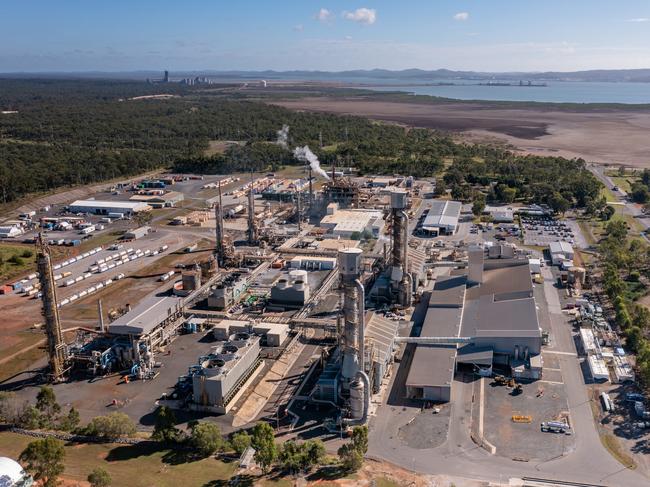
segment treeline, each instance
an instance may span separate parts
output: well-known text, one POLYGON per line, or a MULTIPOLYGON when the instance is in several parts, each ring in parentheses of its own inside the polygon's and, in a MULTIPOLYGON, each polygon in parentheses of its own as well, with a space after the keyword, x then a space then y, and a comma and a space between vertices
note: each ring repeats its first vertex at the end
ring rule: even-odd
POLYGON ((584 160, 578 159, 569 160, 559 157, 546 157, 527 155, 519 155, 496 148, 489 148, 484 151, 482 160, 463 158, 457 159, 448 169, 444 177, 445 188, 451 190, 452 197, 464 200, 472 199, 472 193, 475 188, 479 188, 486 193, 487 200, 491 202, 511 203, 517 200, 549 205, 555 212, 565 212, 571 207, 585 207, 592 206, 600 201, 601 184, 593 174, 586 169, 584 160))
POLYGON ((647 278, 650 273, 650 249, 639 240, 628 241, 628 230, 625 222, 620 220, 609 221, 606 227, 607 237, 600 242, 600 254, 603 266, 603 288, 614 308, 616 322, 626 339, 626 343, 631 350, 636 353, 636 363, 640 378, 646 386, 650 386, 650 311, 644 306, 635 302, 646 293, 646 287, 642 281, 647 278))
POLYGON ((290 125, 288 147, 308 144, 325 165, 354 166, 362 173, 404 174, 419 177, 439 175, 450 165, 445 182, 456 198, 470 200, 472 187, 481 184, 486 187, 496 181, 487 197, 506 201, 510 198, 548 203, 558 207, 569 205, 584 206, 588 198, 596 198, 598 183, 584 167, 582 161, 568 161, 562 158, 521 156, 496 147, 455 143, 448 135, 425 129, 408 129, 392 124, 383 124, 359 117, 299 112, 268 104, 238 99, 232 90, 222 90, 217 87, 188 87, 176 84, 154 85, 144 83, 109 81, 17 80, 0 80, 0 109, 20 112, 0 116, 0 202, 12 201, 29 193, 129 176, 156 168, 171 168, 176 172, 217 173, 273 169, 286 165, 299 164, 290 151, 275 144, 278 129, 285 124, 290 125), (237 141, 224 153, 208 157, 204 155, 210 140, 237 141), (130 98, 155 94, 171 94, 174 98, 134 100, 130 98))

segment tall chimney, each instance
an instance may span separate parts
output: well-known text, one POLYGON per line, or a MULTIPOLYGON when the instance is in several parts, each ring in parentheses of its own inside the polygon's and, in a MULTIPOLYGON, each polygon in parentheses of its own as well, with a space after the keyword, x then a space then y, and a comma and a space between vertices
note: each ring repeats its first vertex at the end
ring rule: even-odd
POLYGON ((219 268, 223 267, 224 261, 224 245, 223 240, 224 236, 223 227, 223 208, 222 203, 221 180, 218 181, 218 203, 215 207, 215 232, 216 242, 215 249, 216 257, 219 268))
POLYGON ((103 316, 102 301, 101 299, 98 299, 97 303, 98 309, 98 314, 100 331, 103 335, 105 332, 105 325, 103 316))
POLYGON ((253 190, 253 174, 251 170, 251 179, 248 197, 248 242, 251 246, 256 243, 258 239, 256 223, 255 218, 254 197, 253 190))
POLYGON ((51 377, 53 382, 61 381, 64 377, 64 372, 65 362, 67 358, 67 352, 62 333, 57 305, 56 289, 49 248, 43 238, 43 234, 39 234, 38 239, 38 246, 37 265, 41 287, 42 297, 42 309, 45 320, 47 338, 48 356, 51 377))

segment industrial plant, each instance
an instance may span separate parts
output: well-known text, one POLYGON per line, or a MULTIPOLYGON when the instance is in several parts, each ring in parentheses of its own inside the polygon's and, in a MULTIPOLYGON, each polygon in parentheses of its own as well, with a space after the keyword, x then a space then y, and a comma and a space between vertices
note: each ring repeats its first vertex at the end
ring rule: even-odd
MULTIPOLYGON (((273 173, 221 176, 163 175, 156 179, 125 184, 94 199, 71 202, 57 217, 56 224, 69 231, 62 221, 84 228, 100 222, 122 228, 121 239, 55 263, 50 251, 58 227, 52 225, 40 230, 37 248, 38 273, 15 285, 41 300, 49 361, 45 377, 63 394, 72 383, 77 395, 104 395, 94 378, 120 377, 109 401, 129 413, 163 404, 186 415, 211 415, 233 428, 264 417, 293 436, 295 426, 316 420, 326 434, 344 435, 352 426, 367 424, 384 400, 443 405, 452 401, 456 374, 470 373, 482 378, 501 373, 520 381, 536 381, 544 378, 543 348, 549 339, 540 322, 533 281, 539 274, 542 261, 512 243, 481 238, 473 229, 471 210, 457 201, 433 198, 434 181, 400 177, 357 176, 349 170, 324 171, 308 147, 296 149, 298 158, 306 162, 303 176, 286 178, 273 173), (148 396, 144 384, 153 381, 162 395, 148 396), (70 332, 65 320, 88 320, 70 332)), ((551 244, 551 263, 568 262, 574 256, 566 244, 551 244)), ((97 414, 90 404, 81 414, 97 414)), ((585 281, 574 271, 573 280, 585 281)))

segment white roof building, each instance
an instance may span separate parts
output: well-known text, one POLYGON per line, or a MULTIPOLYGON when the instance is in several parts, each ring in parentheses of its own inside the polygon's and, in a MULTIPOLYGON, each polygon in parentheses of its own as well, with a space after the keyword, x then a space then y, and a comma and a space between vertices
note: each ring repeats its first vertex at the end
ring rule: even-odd
POLYGON ((0 226, 0 238, 9 238, 18 236, 23 234, 24 230, 20 226, 14 225, 8 226, 0 226))
POLYGON ((457 201, 438 200, 434 200, 430 209, 422 225, 422 229, 428 232, 437 233, 454 234, 457 230, 462 207, 462 203, 457 201))
POLYGON ((384 224, 383 217, 383 212, 379 210, 357 209, 352 209, 340 210, 335 207, 328 207, 328 213, 322 219, 320 223, 321 227, 326 228, 335 235, 345 238, 349 238, 356 233, 360 234, 367 230, 373 234, 373 236, 378 236, 384 224))
POLYGON ((572 261, 574 256, 574 251, 572 247, 568 242, 562 241, 558 241, 549 243, 549 251, 551 259, 553 265, 559 265, 565 261, 572 261))
POLYGON ((69 205, 69 211, 76 213, 94 213, 99 214, 120 213, 127 215, 151 210, 151 206, 142 202, 106 201, 99 200, 77 200, 69 205))

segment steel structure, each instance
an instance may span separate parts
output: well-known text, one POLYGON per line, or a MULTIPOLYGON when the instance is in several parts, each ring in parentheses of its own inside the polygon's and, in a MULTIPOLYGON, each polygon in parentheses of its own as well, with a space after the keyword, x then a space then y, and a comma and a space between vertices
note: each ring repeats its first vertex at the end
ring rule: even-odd
POLYGON ((257 224, 255 217, 254 196, 254 181, 252 171, 251 173, 251 179, 248 196, 248 242, 250 245, 254 245, 259 239, 257 224))
POLYGON ((45 323, 47 338, 48 356, 50 371, 50 377, 53 382, 57 382, 64 379, 67 357, 67 349, 63 338, 57 304, 56 289, 49 248, 42 235, 43 234, 39 234, 38 241, 37 265, 41 287, 42 299, 42 309, 45 319, 45 323))
POLYGON ((411 276, 408 271, 408 227, 409 221, 405 209, 407 206, 407 196, 405 191, 393 191, 391 196, 392 238, 391 269, 391 284, 397 297, 398 304, 404 307, 411 306, 412 290, 413 285, 411 276))

